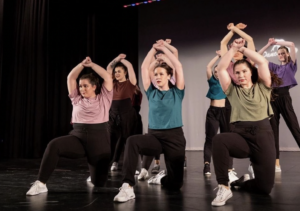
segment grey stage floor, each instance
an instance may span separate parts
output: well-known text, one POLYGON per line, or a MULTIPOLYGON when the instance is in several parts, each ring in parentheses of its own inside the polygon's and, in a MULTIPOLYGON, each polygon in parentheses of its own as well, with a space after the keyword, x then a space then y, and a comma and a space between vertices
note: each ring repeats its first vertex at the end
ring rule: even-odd
MULTIPOLYGON (((184 185, 180 192, 169 192, 163 189, 158 185, 149 185, 144 181, 139 181, 135 187, 136 199, 125 203, 114 203, 112 198, 116 195, 121 184, 121 171, 110 174, 107 184, 107 188, 94 188, 85 180, 89 175, 85 159, 75 160, 62 159, 47 184, 49 192, 28 198, 25 194, 30 187, 30 183, 35 181, 39 166, 41 160, 0 160, 0 210, 32 210, 36 211, 49 210, 120 210, 124 211, 131 210, 147 211, 145 210, 182 211, 208 210, 227 211, 234 211, 238 210, 247 211, 261 211, 265 210, 270 211, 300 211, 300 152, 281 152, 281 159, 282 173, 276 173, 275 185, 272 193, 268 196, 263 196, 235 190, 233 192, 233 196, 224 207, 213 207, 210 205, 215 196, 216 192, 214 189, 217 185, 213 168, 211 177, 206 177, 202 174, 203 164, 203 153, 198 151, 196 152, 187 152, 188 167, 185 170, 184 185)), ((239 176, 247 172, 249 161, 248 159, 239 160, 235 158, 234 166, 239 176)), ((162 168, 165 168, 162 155, 162 168)))

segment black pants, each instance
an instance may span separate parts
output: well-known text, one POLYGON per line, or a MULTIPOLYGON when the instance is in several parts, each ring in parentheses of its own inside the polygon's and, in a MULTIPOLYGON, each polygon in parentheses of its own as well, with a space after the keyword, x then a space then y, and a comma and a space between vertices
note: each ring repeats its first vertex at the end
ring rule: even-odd
POLYGON ((114 100, 111 107, 110 112, 110 119, 109 123, 110 127, 110 133, 112 157, 112 161, 114 162, 118 162, 119 160, 125 145, 126 141, 126 139, 130 136, 138 133, 138 117, 135 109, 132 107, 130 99, 127 99, 123 100, 114 100))
POLYGON ((76 159, 86 157, 88 162, 91 178, 92 183, 96 186, 104 186, 107 179, 108 172, 110 160, 110 142, 109 137, 108 126, 106 122, 101 124, 73 124, 73 130, 66 136, 59 137, 52 140, 48 145, 43 156, 42 162, 40 168, 38 178, 41 182, 46 183, 54 170, 58 162, 60 157, 72 159, 76 159))
POLYGON ((161 183, 165 188, 173 190, 177 190, 181 188, 183 184, 184 166, 183 168, 184 161, 186 141, 183 132, 182 128, 173 128, 175 129, 159 130, 155 130, 149 129, 148 134, 144 135, 136 135, 132 136, 127 139, 127 143, 125 149, 125 153, 123 167, 123 182, 128 183, 132 186, 136 185, 134 176, 139 154, 147 156, 154 156, 159 154, 164 153, 165 161, 168 175, 162 178, 161 183))
POLYGON ((300 130, 299 125, 296 114, 295 114, 292 103, 292 100, 289 93, 289 89, 288 87, 284 87, 282 88, 277 88, 273 90, 273 93, 278 96, 275 97, 275 101, 271 101, 272 108, 274 113, 274 117, 270 120, 271 125, 274 132, 276 151, 276 159, 279 159, 279 130, 280 114, 281 114, 298 145, 300 148, 300 130))
POLYGON ((213 139, 213 159, 217 180, 219 184, 228 185, 228 173, 229 157, 240 158, 250 158, 256 178, 245 182, 242 188, 249 191, 260 193, 269 194, 273 187, 275 175, 275 155, 276 155, 274 143, 274 135, 269 120, 265 119, 260 121, 252 122, 238 122, 232 125, 232 132, 228 133, 223 133, 216 135, 213 139))
MULTIPOLYGON (((212 140, 215 135, 217 135, 218 130, 220 127, 220 133, 229 132, 230 130, 230 121, 231 107, 220 107, 210 106, 207 112, 206 119, 205 129, 206 137, 204 147, 204 163, 206 162, 211 163, 212 147, 212 140)), ((229 161, 229 169, 233 169, 233 160, 230 156, 229 161)))

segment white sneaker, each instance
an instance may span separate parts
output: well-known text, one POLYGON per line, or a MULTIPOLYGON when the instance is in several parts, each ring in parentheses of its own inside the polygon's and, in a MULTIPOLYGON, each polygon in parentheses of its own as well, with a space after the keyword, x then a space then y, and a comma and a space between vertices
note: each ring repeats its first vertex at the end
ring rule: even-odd
POLYGON ((114 201, 119 202, 125 202, 127 201, 135 198, 135 193, 134 195, 133 187, 130 187, 128 183, 123 183, 122 187, 119 190, 121 191, 114 197, 114 201))
POLYGON ((164 170, 163 170, 156 175, 150 178, 148 181, 149 184, 161 184, 161 180, 165 175, 166 177, 166 174, 164 170))
POLYGON ((135 175, 139 175, 140 173, 137 169, 135 172, 135 175))
POLYGON ((229 185, 233 182, 239 179, 236 175, 238 174, 234 171, 232 170, 228 172, 229 181, 229 185))
POLYGON ((218 190, 216 198, 212 201, 211 205, 214 206, 221 206, 225 205, 226 201, 232 197, 232 192, 229 187, 229 189, 228 189, 223 185, 218 185, 218 190))
POLYGON ((111 167, 111 171, 117 171, 118 169, 118 163, 117 162, 113 162, 112 166, 111 167))
POLYGON ((248 168, 248 170, 254 180, 255 177, 254 172, 251 162, 248 168))
POLYGON ((276 165, 275 166, 275 172, 281 172, 281 167, 276 165))
POLYGON ((91 176, 89 176, 86 181, 91 182, 91 176))
POLYGON ((138 176, 138 180, 145 180, 149 178, 149 176, 148 172, 144 167, 143 169, 142 167, 141 172, 138 176))
POLYGON ((48 192, 48 190, 46 186, 46 184, 44 184, 38 180, 34 182, 29 190, 26 194, 27 195, 33 196, 34 195, 39 195, 37 194, 48 192))

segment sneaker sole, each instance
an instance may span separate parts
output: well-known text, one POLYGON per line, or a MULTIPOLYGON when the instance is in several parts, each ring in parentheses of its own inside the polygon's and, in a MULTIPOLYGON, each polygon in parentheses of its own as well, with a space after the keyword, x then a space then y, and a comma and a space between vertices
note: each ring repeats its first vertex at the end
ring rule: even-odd
POLYGON ((126 202, 130 200, 135 199, 135 196, 132 197, 127 200, 115 200, 114 198, 114 202, 122 202, 120 203, 125 202, 126 202))
POLYGON ((26 193, 27 196, 33 196, 38 195, 43 193, 47 193, 49 191, 47 190, 34 194, 28 194, 26 193))
POLYGON ((212 201, 212 206, 222 206, 226 204, 227 200, 230 200, 228 199, 232 198, 233 194, 231 193, 225 200, 219 203, 215 204, 214 205, 212 201))

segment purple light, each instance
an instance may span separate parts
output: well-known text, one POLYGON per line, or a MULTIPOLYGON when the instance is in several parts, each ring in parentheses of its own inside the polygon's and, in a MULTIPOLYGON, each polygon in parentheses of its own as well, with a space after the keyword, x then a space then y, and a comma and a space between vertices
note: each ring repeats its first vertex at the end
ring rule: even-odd
POLYGON ((135 4, 131 4, 131 6, 135 6, 135 4))
POLYGON ((145 1, 144 4, 147 4, 149 2, 145 1))

